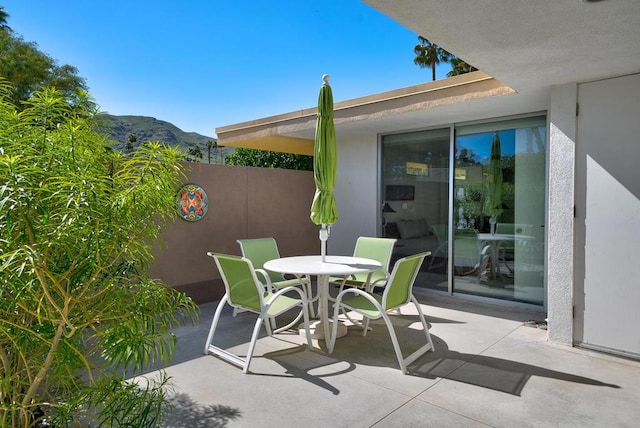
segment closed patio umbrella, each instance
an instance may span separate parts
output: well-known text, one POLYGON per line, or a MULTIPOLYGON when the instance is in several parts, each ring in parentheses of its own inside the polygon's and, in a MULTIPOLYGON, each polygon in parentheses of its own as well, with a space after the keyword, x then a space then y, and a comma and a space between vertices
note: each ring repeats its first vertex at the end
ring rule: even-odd
POLYGON ((495 231, 496 217, 503 213, 502 189, 503 191, 503 179, 501 159, 501 145, 498 132, 496 131, 493 138, 490 159, 485 179, 485 196, 483 208, 483 214, 490 216, 491 230, 492 235, 495 231))
POLYGON ((314 152, 314 177, 316 189, 312 204, 310 217, 314 224, 321 225, 320 233, 322 262, 324 262, 326 254, 326 242, 329 236, 329 227, 338 220, 338 216, 335 198, 333 193, 336 179, 337 159, 336 140, 333 116, 333 101, 332 90, 328 83, 329 75, 323 75, 323 81, 318 100, 318 110, 315 133, 314 152))

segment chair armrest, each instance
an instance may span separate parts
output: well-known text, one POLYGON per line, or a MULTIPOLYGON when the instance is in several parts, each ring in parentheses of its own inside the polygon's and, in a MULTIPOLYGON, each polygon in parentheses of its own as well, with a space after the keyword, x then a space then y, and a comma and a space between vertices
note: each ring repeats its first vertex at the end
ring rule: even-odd
POLYGON ((266 291, 273 292, 275 291, 269 275, 264 269, 255 269, 255 272, 260 274, 263 276, 264 280, 265 281, 261 281, 261 282, 265 288, 266 291))
POLYGON ((376 288, 378 288, 385 287, 389 278, 389 273, 385 278, 381 278, 369 284, 368 291, 372 291, 376 288))
POLYGON ((304 306, 307 306, 308 298, 303 290, 295 286, 289 286, 281 289, 271 295, 269 299, 264 304, 270 306, 276 299, 285 294, 291 292, 295 293, 299 295, 300 299, 304 306))

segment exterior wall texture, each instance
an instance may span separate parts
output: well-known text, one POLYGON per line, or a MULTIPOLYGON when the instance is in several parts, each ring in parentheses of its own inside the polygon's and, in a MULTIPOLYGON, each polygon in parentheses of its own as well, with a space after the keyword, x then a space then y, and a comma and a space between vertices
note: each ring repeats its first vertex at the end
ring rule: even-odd
POLYGON ((378 202, 377 141, 377 134, 371 135, 350 140, 342 140, 338 134, 338 168, 335 188, 334 192, 338 209, 339 219, 332 228, 330 237, 328 241, 328 253, 336 255, 352 255, 356 240, 360 236, 377 236, 377 225, 379 210, 378 202))
POLYGON ((240 248, 235 240, 244 238, 275 237, 282 256, 286 256, 319 253, 318 226, 314 225, 309 218, 311 204, 315 188, 312 172, 274 169, 202 164, 185 164, 188 168, 186 181, 200 185, 207 194, 209 202, 208 213, 198 222, 188 222, 179 218, 167 226, 162 244, 155 251, 156 261, 151 270, 153 276, 186 293, 199 303, 218 299, 224 294, 224 288, 213 260, 205 254, 209 251, 240 255, 240 248))
POLYGON ((549 142, 547 183, 548 189, 547 226, 546 231, 547 239, 546 274, 547 282, 547 308, 549 323, 549 340, 568 345, 573 344, 573 309, 574 235, 573 220, 574 198, 577 84, 573 83, 553 88, 551 99, 549 117, 549 142))

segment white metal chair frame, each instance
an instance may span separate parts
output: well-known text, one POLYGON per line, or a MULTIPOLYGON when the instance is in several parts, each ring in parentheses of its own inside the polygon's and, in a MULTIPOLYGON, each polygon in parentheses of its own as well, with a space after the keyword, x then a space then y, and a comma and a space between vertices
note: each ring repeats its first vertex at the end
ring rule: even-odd
POLYGON ((426 252, 399 259, 395 264, 382 296, 377 295, 358 288, 348 288, 338 294, 334 308, 333 324, 331 337, 327 345, 329 354, 333 352, 337 335, 337 327, 339 314, 341 309, 347 309, 361 314, 365 319, 363 326, 363 336, 366 336, 370 319, 383 319, 387 327, 400 368, 403 374, 407 374, 407 366, 429 350, 433 352, 434 347, 423 312, 417 300, 411 292, 416 277, 425 258, 431 252, 426 252), (392 322, 387 313, 397 309, 410 302, 414 304, 423 327, 427 343, 404 359, 392 322), (400 303, 389 306, 387 301, 391 293, 395 292, 394 287, 407 287, 406 298, 400 303), (363 297, 376 311, 369 309, 365 310, 357 305, 342 301, 350 294, 363 297), (413 262, 417 264, 409 278, 396 278, 403 264, 413 262), (409 281, 408 283, 396 283, 396 279, 402 282, 409 281))
POLYGON ((383 238, 362 236, 357 239, 354 249, 353 256, 373 259, 379 261, 382 266, 380 270, 361 275, 346 276, 341 278, 330 278, 329 283, 339 285, 339 293, 346 287, 344 286, 363 288, 367 291, 372 291, 374 287, 384 286, 389 277, 389 266, 393 251, 394 246, 397 241, 395 238, 383 238), (367 245, 374 246, 373 250, 368 249, 367 245), (389 250, 385 252, 380 250, 389 250))
MULTIPOLYGON (((309 276, 294 275, 296 279, 286 279, 283 274, 275 272, 267 272, 262 265, 268 260, 260 260, 254 270, 265 277, 265 281, 268 280, 272 290, 275 291, 283 287, 294 286, 300 285, 303 289, 307 296, 310 316, 315 319, 316 315, 313 304, 318 298, 318 296, 313 297, 313 291, 311 285, 311 280, 309 276)), ((277 243, 273 237, 266 238, 257 238, 239 239, 235 242, 239 244, 243 257, 250 259, 254 262, 253 258, 250 253, 251 249, 246 245, 254 242, 270 243, 273 253, 273 258, 280 258, 280 254, 278 248, 277 243)), ((302 311, 296 319, 296 322, 300 320, 302 316, 302 311)), ((233 317, 237 314, 239 310, 234 308, 233 317)))
MULTIPOLYGON (((376 288, 385 286, 389 277, 389 266, 395 244, 398 241, 394 238, 383 238, 362 236, 357 239, 353 254, 354 257, 361 257, 373 259, 379 261, 382 266, 379 270, 364 274, 330 278, 330 283, 339 286, 338 293, 342 292, 347 287, 352 287, 361 288, 368 292, 372 292, 376 288)), ((343 311, 343 315, 352 323, 359 326, 363 326, 358 320, 352 319, 346 311, 343 311)), ((335 301, 335 299, 330 298, 330 300, 335 301)))
POLYGON ((215 312, 205 345, 204 354, 214 354, 231 363, 242 367, 244 374, 248 372, 257 339, 263 321, 268 335, 275 334, 288 329, 298 322, 299 317, 284 327, 272 330, 271 320, 296 306, 302 306, 302 311, 308 347, 312 347, 309 325, 308 303, 306 295, 302 289, 292 286, 282 288, 273 293, 264 290, 270 290, 270 280, 266 274, 267 285, 260 282, 250 260, 243 257, 216 254, 210 252, 206 254, 214 259, 224 282, 226 291, 219 303, 215 312), (235 308, 239 307, 244 310, 257 313, 258 317, 254 326, 248 351, 245 359, 239 356, 212 344, 213 339, 223 308, 226 303, 235 308), (230 298, 230 285, 225 272, 220 263, 219 258, 225 257, 239 259, 246 263, 250 267, 251 279, 255 285, 261 308, 259 312, 251 308, 234 304, 230 298), (300 299, 294 299, 283 295, 290 292, 298 293, 300 299), (277 306, 273 305, 283 299, 287 299, 284 304, 277 306), (276 310, 271 312, 272 308, 276 310))

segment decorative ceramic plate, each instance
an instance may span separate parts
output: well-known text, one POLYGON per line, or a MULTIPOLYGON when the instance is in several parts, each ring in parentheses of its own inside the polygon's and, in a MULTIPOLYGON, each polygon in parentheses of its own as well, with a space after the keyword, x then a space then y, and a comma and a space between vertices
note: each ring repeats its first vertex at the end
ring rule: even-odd
POLYGON ((178 213, 185 221, 198 221, 205 215, 208 209, 208 198, 204 190, 199 185, 192 183, 187 183, 180 189, 177 196, 178 213))

